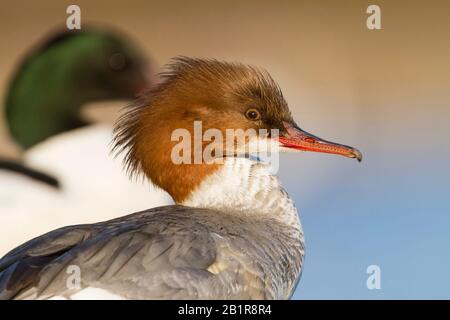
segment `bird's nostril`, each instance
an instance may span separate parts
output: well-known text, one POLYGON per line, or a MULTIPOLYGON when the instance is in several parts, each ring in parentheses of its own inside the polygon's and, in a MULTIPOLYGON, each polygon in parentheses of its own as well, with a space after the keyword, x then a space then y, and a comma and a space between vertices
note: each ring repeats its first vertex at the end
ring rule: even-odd
POLYGON ((310 137, 306 137, 305 139, 304 137, 304 141, 310 143, 314 143, 317 141, 315 139, 310 137))

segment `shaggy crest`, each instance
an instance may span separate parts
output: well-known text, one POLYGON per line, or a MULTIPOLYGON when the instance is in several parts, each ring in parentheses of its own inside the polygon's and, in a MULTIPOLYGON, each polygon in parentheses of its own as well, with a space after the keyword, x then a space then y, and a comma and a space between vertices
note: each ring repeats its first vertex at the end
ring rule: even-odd
MULTIPOLYGON (((159 74, 161 80, 159 84, 143 93, 132 105, 128 106, 116 124, 114 132, 113 151, 116 155, 125 151, 125 168, 130 177, 135 177, 143 173, 143 159, 138 155, 137 146, 147 125, 144 120, 144 114, 149 114, 156 105, 164 107, 175 103, 170 98, 175 95, 188 103, 196 103, 214 106, 214 103, 202 103, 218 98, 228 99, 231 95, 234 100, 244 103, 250 98, 263 102, 258 104, 263 106, 268 119, 291 119, 290 113, 279 86, 272 78, 267 71, 255 67, 237 63, 224 62, 213 59, 199 59, 184 57, 176 57, 166 67, 166 71, 159 74)), ((274 126, 279 128, 279 122, 274 126)))

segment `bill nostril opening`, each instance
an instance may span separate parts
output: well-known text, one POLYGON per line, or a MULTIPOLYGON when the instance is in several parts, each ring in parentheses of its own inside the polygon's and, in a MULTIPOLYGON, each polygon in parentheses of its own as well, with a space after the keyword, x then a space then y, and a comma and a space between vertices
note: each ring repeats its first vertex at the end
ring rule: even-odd
POLYGON ((304 141, 310 143, 316 143, 316 140, 315 139, 310 137, 306 137, 305 139, 304 137, 304 141))

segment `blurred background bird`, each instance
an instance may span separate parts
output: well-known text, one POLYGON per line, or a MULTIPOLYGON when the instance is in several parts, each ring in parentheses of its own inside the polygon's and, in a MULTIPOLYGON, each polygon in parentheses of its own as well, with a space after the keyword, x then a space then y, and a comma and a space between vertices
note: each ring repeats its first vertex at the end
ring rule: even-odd
POLYGON ((9 235, 0 243, 0 255, 26 239, 63 225, 99 221, 145 208, 170 203, 171 199, 166 193, 154 187, 147 182, 137 183, 130 182, 122 170, 120 158, 115 159, 108 153, 113 130, 110 125, 91 122, 83 115, 82 108, 93 102, 118 100, 125 106, 141 91, 151 86, 154 79, 153 70, 144 55, 124 36, 117 32, 103 28, 89 28, 82 31, 59 31, 27 54, 12 77, 8 88, 5 106, 5 114, 11 138, 23 149, 20 160, 0 159, 0 191, 5 200, 0 203, 0 232, 9 235))

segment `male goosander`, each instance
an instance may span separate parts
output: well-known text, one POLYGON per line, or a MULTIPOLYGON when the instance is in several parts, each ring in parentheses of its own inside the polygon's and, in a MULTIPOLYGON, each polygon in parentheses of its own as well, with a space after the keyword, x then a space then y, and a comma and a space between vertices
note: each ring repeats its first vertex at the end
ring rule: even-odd
POLYGON ((0 256, 21 243, 46 231, 72 224, 102 221, 116 217, 121 214, 172 203, 170 196, 146 182, 139 185, 129 181, 122 171, 121 160, 111 158, 109 145, 112 139, 112 126, 107 124, 92 124, 82 118, 82 106, 101 100, 123 99, 132 100, 140 90, 151 85, 153 77, 150 65, 144 55, 123 36, 107 29, 87 28, 80 31, 69 31, 59 32, 27 54, 12 77, 5 102, 5 108, 7 123, 13 140, 24 149, 20 161, 0 160, 0 174, 0 256))
POLYGON ((81 109, 87 103, 103 100, 122 99, 133 99, 140 90, 146 88, 150 83, 150 72, 149 65, 141 52, 120 35, 107 29, 90 29, 58 32, 28 53, 22 61, 13 76, 8 89, 5 107, 7 122, 11 135, 18 144, 26 150, 45 140, 57 134, 91 124, 81 116, 81 109))
POLYGON ((123 116, 116 129, 116 150, 125 151, 127 168, 133 174, 142 174, 173 196, 176 205, 155 208, 99 223, 70 226, 52 231, 34 239, 13 250, 0 260, 0 299, 84 299, 88 298, 145 299, 286 299, 291 297, 301 274, 304 254, 303 232, 296 208, 267 163, 256 157, 247 157, 247 152, 258 151, 252 139, 245 139, 245 152, 238 148, 227 154, 222 162, 174 163, 172 151, 179 141, 173 141, 172 135, 178 128, 192 132, 194 121, 201 121, 203 133, 209 129, 217 130, 225 135, 226 129, 278 129, 279 135, 258 135, 256 139, 277 146, 280 151, 309 151, 331 153, 361 160, 361 154, 357 149, 323 140, 300 129, 294 121, 279 88, 267 72, 241 64, 181 57, 174 60, 164 75, 164 81, 150 91, 150 95, 139 100, 123 116), (67 284, 73 268, 79 268, 79 284, 74 286, 67 284))

